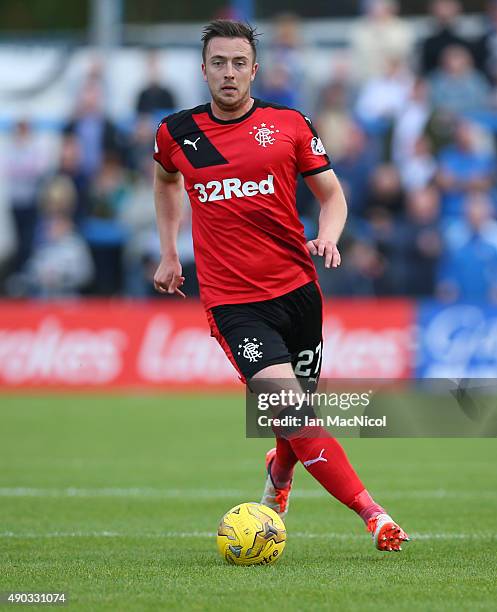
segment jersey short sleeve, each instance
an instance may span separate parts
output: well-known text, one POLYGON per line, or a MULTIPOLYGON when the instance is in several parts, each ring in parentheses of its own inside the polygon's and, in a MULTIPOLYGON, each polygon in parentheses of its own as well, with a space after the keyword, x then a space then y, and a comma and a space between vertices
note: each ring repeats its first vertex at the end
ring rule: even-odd
POLYGON ((305 177, 325 171, 331 168, 330 161, 323 145, 310 119, 297 112, 297 159, 298 171, 305 177))
POLYGON ((168 130, 166 121, 164 119, 158 126, 155 137, 153 158, 169 173, 176 173, 178 170, 173 163, 170 156, 171 147, 173 140, 168 130))

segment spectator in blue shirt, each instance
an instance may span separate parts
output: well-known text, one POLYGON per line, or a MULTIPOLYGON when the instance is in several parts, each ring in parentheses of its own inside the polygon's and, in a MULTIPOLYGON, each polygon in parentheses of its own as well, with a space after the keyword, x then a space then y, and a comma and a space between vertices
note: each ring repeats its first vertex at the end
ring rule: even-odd
POLYGON ((437 178, 438 185, 441 189, 443 197, 442 208, 442 214, 446 219, 460 216, 466 194, 475 190, 487 191, 491 188, 495 175, 496 161, 495 156, 485 141, 485 133, 473 124, 467 121, 460 121, 456 128, 454 144, 441 151, 439 158, 439 172, 437 178))
POLYGON ((446 252, 441 262, 438 287, 438 294, 441 299, 450 300, 485 301, 497 301, 497 223, 494 218, 494 210, 490 199, 486 193, 476 192, 468 196, 464 208, 465 217, 463 221, 456 223, 446 235, 446 252))
POLYGON ((446 111, 457 114, 481 111, 488 107, 490 99, 490 87, 487 81, 474 67, 474 61, 469 51, 461 46, 448 46, 443 52, 440 67, 435 71, 430 79, 431 102, 436 110, 446 111))

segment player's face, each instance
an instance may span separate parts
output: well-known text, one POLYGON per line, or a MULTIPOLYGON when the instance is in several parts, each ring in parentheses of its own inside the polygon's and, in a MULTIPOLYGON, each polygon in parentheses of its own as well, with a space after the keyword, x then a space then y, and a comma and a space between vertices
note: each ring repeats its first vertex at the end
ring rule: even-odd
POLYGON ((250 87, 258 68, 258 64, 254 62, 253 52, 249 42, 243 38, 231 38, 215 37, 209 41, 206 51, 206 58, 202 68, 204 78, 207 82, 213 100, 222 110, 235 111, 246 103, 250 97, 250 87))

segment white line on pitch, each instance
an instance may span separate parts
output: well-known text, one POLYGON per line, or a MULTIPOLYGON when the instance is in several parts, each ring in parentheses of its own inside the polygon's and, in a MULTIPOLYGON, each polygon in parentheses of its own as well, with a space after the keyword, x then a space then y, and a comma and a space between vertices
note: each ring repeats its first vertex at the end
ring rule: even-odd
MULTIPOLYGON (((44 533, 0 531, 0 538, 27 539, 77 538, 123 538, 156 539, 167 538, 171 539, 202 538, 213 538, 216 534, 212 532, 193 531, 189 532, 176 532, 172 531, 151 533, 128 533, 111 531, 67 532, 50 532, 44 533)), ((481 532, 471 533, 417 533, 411 534, 412 540, 497 540, 497 533, 481 532)), ((357 540, 364 539, 364 535, 341 533, 322 533, 290 532, 288 538, 336 540, 357 540)))
POLYGON ((169 499, 170 498, 186 498, 190 499, 199 498, 226 498, 242 496, 247 493, 239 490, 209 489, 169 489, 147 488, 101 488, 91 489, 72 487, 59 489, 55 488, 39 488, 21 487, 7 488, 0 488, 0 497, 52 497, 56 498, 63 497, 93 498, 98 497, 147 498, 169 499))
MULTIPOLYGON (((185 499, 249 499, 253 496, 253 492, 231 489, 180 489, 140 488, 117 488, 113 487, 95 488, 80 488, 76 487, 60 488, 4 487, 0 487, 0 496, 5 498, 14 497, 67 498, 108 498, 185 499)), ((407 491, 375 492, 375 497, 391 499, 481 499, 497 500, 497 490, 447 490, 443 489, 421 490, 411 489, 407 491)), ((325 491, 305 489, 295 489, 292 497, 308 499, 330 497, 325 491)))

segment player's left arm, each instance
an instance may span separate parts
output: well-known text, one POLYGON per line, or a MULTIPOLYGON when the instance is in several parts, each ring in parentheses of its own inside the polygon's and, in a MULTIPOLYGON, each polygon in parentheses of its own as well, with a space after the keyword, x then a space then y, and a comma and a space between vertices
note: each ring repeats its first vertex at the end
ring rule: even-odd
POLYGON ((347 216, 347 206, 344 194, 338 179, 332 169, 330 169, 325 171, 305 177, 306 183, 320 204, 319 227, 317 238, 309 241, 306 245, 311 255, 324 257, 325 268, 337 268, 341 262, 341 256, 337 244, 344 228, 347 216))

